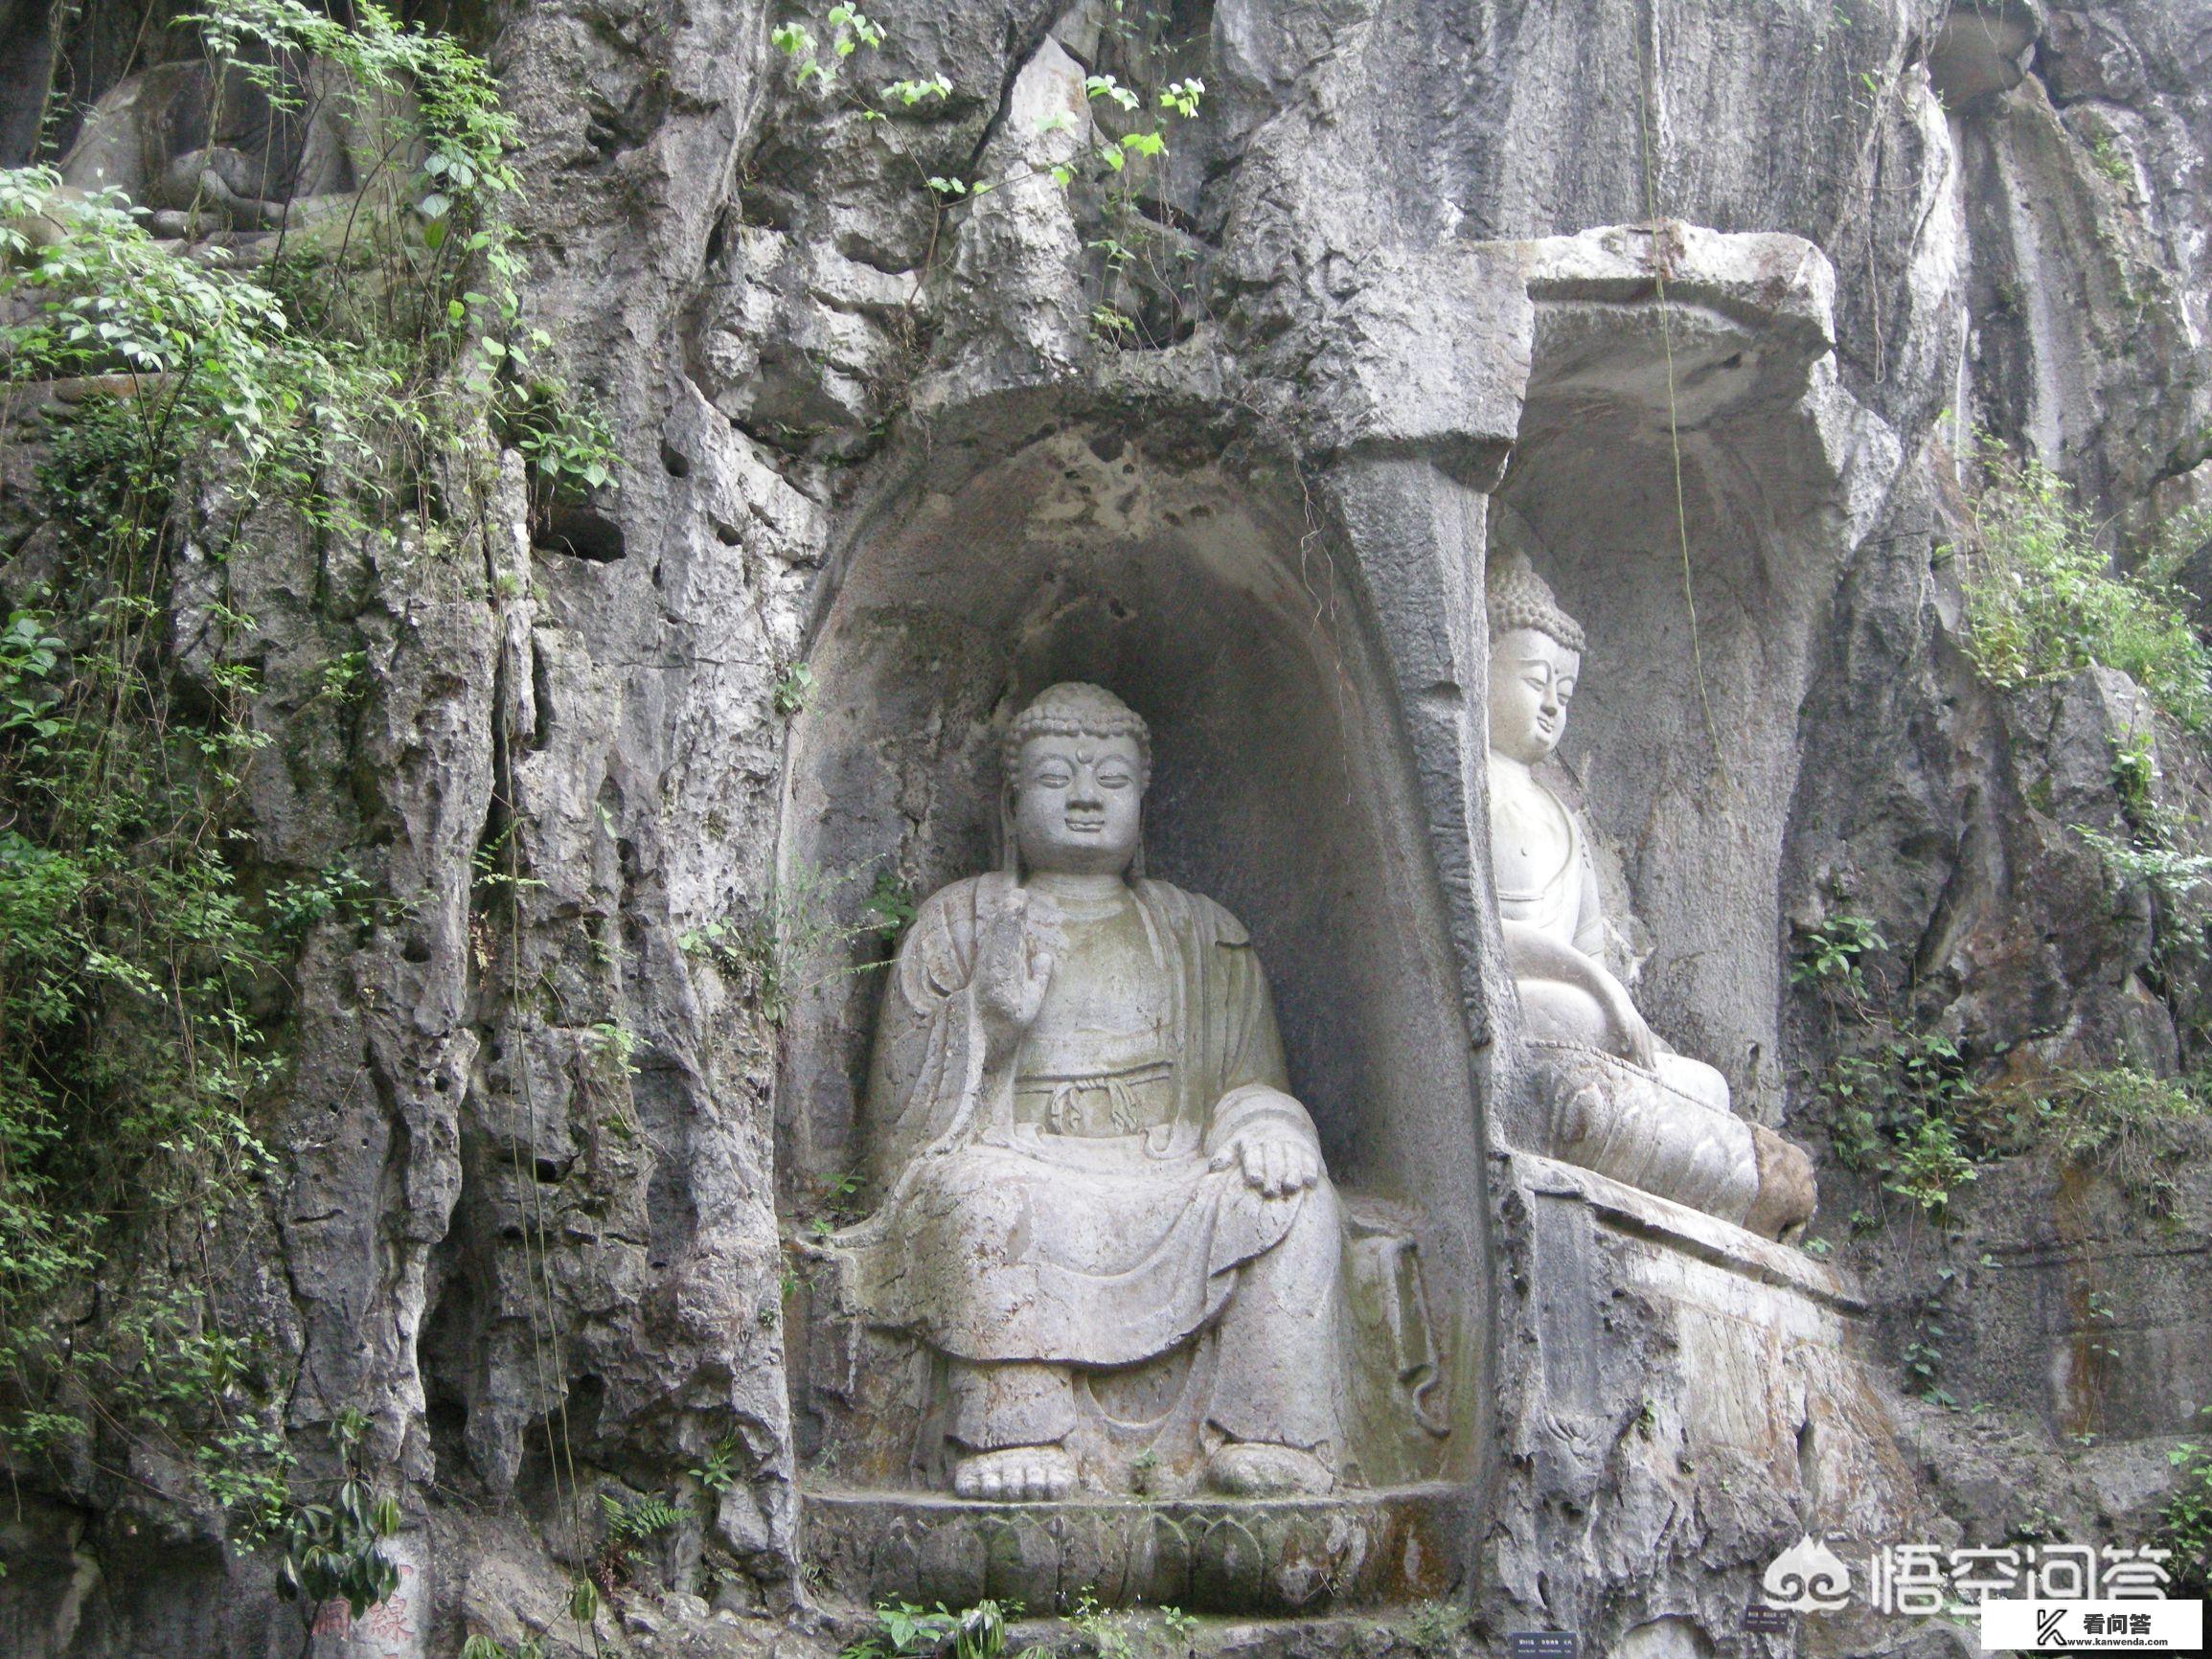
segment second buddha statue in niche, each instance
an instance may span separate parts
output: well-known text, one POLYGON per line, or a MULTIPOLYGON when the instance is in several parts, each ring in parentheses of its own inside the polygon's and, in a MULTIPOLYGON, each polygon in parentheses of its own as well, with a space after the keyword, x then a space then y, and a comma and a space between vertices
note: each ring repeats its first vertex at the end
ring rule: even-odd
POLYGON ((1336 1482, 1343 1437, 1340 1338, 1343 1224, 1311 1119, 1290 1093, 1266 983, 1245 929, 1220 905, 1138 872, 1142 805, 1152 761, 1146 722, 1100 687, 1067 682, 1045 690, 1014 722, 1003 746, 1009 868, 950 883, 924 901, 898 953, 884 996, 867 1094, 871 1161, 883 1200, 876 1216, 840 1240, 855 1267, 854 1291, 872 1323, 913 1334, 933 1356, 945 1479, 960 1496, 1001 1501, 1056 1500, 1088 1479, 1078 1422, 1111 1421, 1110 1390, 1152 1404, 1192 1397, 1194 1476, 1212 1490, 1240 1497, 1325 1491, 1336 1482))
POLYGON ((1503 936, 1528 1034, 1550 1068, 1556 1113, 1553 1151, 1563 1158, 1775 1237, 1802 1224, 1813 1211, 1811 1164, 1799 1148, 1732 1114, 1729 1083, 1715 1067, 1676 1052, 1653 1033, 1625 987, 1606 965, 1607 932, 1595 872, 1581 819, 1535 772, 1559 745, 1580 675, 1585 638, 1523 555, 1493 561, 1489 580, 1489 782, 1493 860, 1503 936))

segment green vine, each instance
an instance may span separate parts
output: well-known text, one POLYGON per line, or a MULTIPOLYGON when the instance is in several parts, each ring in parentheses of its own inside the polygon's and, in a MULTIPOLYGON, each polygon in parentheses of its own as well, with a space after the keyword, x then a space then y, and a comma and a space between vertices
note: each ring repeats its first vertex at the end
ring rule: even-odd
MULTIPOLYGON (((0 596, 0 1455, 10 1469, 141 1443, 197 1472, 200 1498, 227 1512, 239 1544, 283 1543, 303 1603, 390 1588, 375 1545, 398 1521, 358 1474, 358 1422, 338 1448, 349 1473, 333 1506, 295 1502, 272 1356, 255 1333, 225 1324, 219 1248, 275 1164, 262 1139, 285 1080, 286 984, 296 951, 318 927, 377 928, 408 904, 342 859, 307 873, 256 870, 244 826, 246 773, 264 745, 258 626, 228 580, 232 555, 263 537, 295 534, 364 545, 381 557, 458 548, 476 529, 493 446, 521 447, 549 499, 614 482, 607 431, 541 363, 550 342, 526 326, 516 287, 514 128, 481 57, 364 2, 342 23, 289 0, 223 0, 182 21, 217 77, 247 80, 281 107, 300 107, 299 64, 321 64, 375 146, 353 159, 364 185, 344 212, 263 238, 254 263, 152 236, 147 210, 113 192, 80 195, 44 168, 0 171, 0 425, 41 451, 36 504, 55 539, 42 580, 0 596)), ((339 712, 373 694, 367 653, 338 637, 314 696, 339 712)))
MULTIPOLYGON (((1088 222, 1086 245, 1097 261, 1102 285, 1091 314, 1093 339, 1106 346, 1166 345, 1197 306, 1192 251, 1164 230, 1147 202, 1162 186, 1172 128, 1197 119, 1207 88, 1197 74, 1174 75, 1163 33, 1168 13, 1126 0, 1113 0, 1103 15, 1101 60, 1083 76, 1084 142, 1068 159, 997 174, 934 170, 882 131, 936 202, 941 229, 944 213, 1035 179, 1084 196, 1078 214, 1088 222), (1129 78, 1125 80, 1105 64, 1108 53, 1129 78)), ((859 66, 889 43, 884 27, 852 5, 831 6, 816 25, 810 19, 789 19, 771 30, 771 44, 790 61, 795 85, 830 108, 883 124, 956 99, 960 92, 943 71, 866 86, 859 66)), ((1039 118, 1038 134, 1075 129, 1077 117, 1061 109, 1039 118)))

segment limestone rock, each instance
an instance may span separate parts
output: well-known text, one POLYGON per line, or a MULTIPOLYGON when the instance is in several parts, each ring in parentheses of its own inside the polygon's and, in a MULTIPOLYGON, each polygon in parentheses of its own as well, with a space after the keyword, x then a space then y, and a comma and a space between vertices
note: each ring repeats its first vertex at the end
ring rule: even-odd
MULTIPOLYGON (((173 574, 169 641, 184 683, 222 666, 209 606, 245 602, 262 623, 246 859, 258 883, 351 865, 391 908, 311 931, 295 969, 278 1163, 213 1295, 266 1333, 297 1445, 353 1408, 423 1549, 430 1653, 475 1634, 588 1649, 560 1608, 581 1575, 616 1584, 599 1634, 656 1654, 834 1654, 866 1609, 819 1604, 806 1540, 912 1554, 912 1516, 811 1511, 801 1486, 841 1456, 837 1428, 899 1381, 810 1310, 862 1143, 855 1102, 886 943, 864 911, 985 866, 992 807, 983 757, 1023 693, 1078 671, 1113 677, 1191 760, 1163 783, 1155 857, 1251 924, 1327 1162, 1418 1202, 1434 1323, 1479 1381, 1449 1399, 1473 1472, 1372 1535, 1453 1527, 1473 1579, 1435 1585, 1401 1555, 1345 1572, 1381 1605, 1352 1615, 1223 1617, 1203 1648, 1249 1655, 1487 1651, 1508 1629, 1576 1627, 1591 1652, 1731 1652, 1765 1563, 1809 1530, 1944 1542, 2016 1521, 2141 1543, 2205 1352, 2189 1269, 2114 1174, 1999 1162, 1948 1217, 1909 1208, 1813 1125, 1834 1008, 1790 981, 1797 934, 1847 909, 1880 925, 1876 990, 1991 1068, 2200 1064, 2208 990, 2161 949, 2157 902, 2113 879, 2081 831, 2125 825, 2109 752, 2136 721, 2136 692, 2108 670, 2000 695, 1970 671, 1952 570, 1962 433, 1987 425, 2074 479, 2123 554, 2207 487, 2212 11, 2201 0, 1750 7, 1720 0, 1234 0, 1168 9, 1151 59, 1209 88, 1130 201, 1051 179, 1112 120, 1084 85, 1135 52, 1100 5, 882 3, 865 83, 944 70, 954 95, 878 124, 795 81, 756 0, 544 0, 496 11, 491 54, 526 139, 528 305, 619 436, 621 480, 559 523, 532 513, 518 472, 441 484, 474 513, 452 546, 298 534, 266 520, 173 574), (1488 884, 1482 562, 1510 513, 1606 656, 1559 788, 1587 822, 1638 1008, 1722 1073, 1746 1120, 1814 1147, 1837 1268, 1543 1157, 1539 1101, 1488 884), (1942 1261, 1947 1378, 1978 1377, 1979 1419, 1897 1397, 1942 1261), (610 1553, 600 1491, 664 1494, 690 1517, 631 1560, 610 1553), (1122 278, 1101 242, 1149 224, 1173 280, 1122 278), (313 694, 327 662, 360 656, 357 706, 313 694), (951 202, 926 177, 999 186, 951 202)), ((266 1652, 298 1645, 265 1557, 227 1554, 175 1458, 105 1469, 88 1455, 27 1473, 0 1541, 0 1648, 57 1659, 266 1652)), ((65 147, 125 56, 115 16, 43 9, 0 54, 8 160, 59 55, 65 147)), ((0 607, 51 573, 55 547, 25 508, 54 387, 0 409, 0 607)), ((943 1582, 1041 1582, 1034 1539, 947 1525, 943 1582)), ((2201 739, 2159 724, 2155 800, 2183 814, 2209 797, 2201 739)), ((1809 1651, 1927 1652, 1926 1633, 1867 1618, 1835 1625, 1809 1651)), ((2162 1163, 2186 1237, 2202 1238, 2205 1161, 2184 1146, 2162 1163)), ((1221 1578, 1281 1599, 1289 1581, 1220 1546, 1221 1578)))

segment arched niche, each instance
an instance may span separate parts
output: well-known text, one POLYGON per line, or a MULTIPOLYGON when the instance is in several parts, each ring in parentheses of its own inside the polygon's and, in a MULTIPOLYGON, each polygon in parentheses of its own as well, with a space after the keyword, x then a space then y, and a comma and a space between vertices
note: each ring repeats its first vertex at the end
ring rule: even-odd
POLYGON ((1630 966, 1640 959, 1639 1005, 1660 1035, 1727 1074, 1741 1111, 1770 1120, 1781 1096, 1779 867, 1799 764, 1798 712, 1809 683, 1813 636, 1852 534, 1840 442, 1850 436, 1823 343, 1702 306, 1539 290, 1530 380, 1516 449, 1491 511, 1491 547, 1525 550, 1588 637, 1559 765, 1561 791, 1580 805, 1594 834, 1609 919, 1622 925, 1630 966))
MULTIPOLYGON (((780 856, 784 882, 827 895, 832 942, 787 1018, 778 1089, 778 1193, 787 1219, 803 1227, 863 1156, 860 1106, 881 974, 853 968, 871 952, 840 938, 882 872, 915 897, 995 863, 1000 733, 1033 693, 1060 678, 1092 679, 1125 697, 1152 724, 1155 763, 1144 835, 1148 872, 1221 901, 1247 924, 1266 966, 1285 1039, 1291 1084, 1317 1123, 1332 1175, 1347 1196, 1398 1214, 1417 1233, 1427 1299, 1443 1355, 1450 1426, 1425 1475, 1465 1481, 1477 1462, 1490 1312, 1480 1120, 1466 1031, 1414 779, 1370 629, 1288 479, 1255 486, 1194 443, 1104 426, 1055 423, 982 461, 946 456, 874 517, 830 587, 808 654, 815 690, 792 731, 780 856)), ((817 1472, 824 1439, 851 1432, 850 1385, 821 1330, 799 1319, 790 1364, 800 1454, 817 1472)))

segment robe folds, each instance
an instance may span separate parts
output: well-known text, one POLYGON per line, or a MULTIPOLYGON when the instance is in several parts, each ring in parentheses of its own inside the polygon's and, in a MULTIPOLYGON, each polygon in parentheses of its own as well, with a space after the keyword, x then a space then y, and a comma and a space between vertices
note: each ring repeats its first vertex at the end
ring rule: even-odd
POLYGON ((1315 1190, 1267 1199, 1248 1185, 1236 1160, 1213 1170, 1211 1157, 1254 1123, 1318 1147, 1309 1115, 1288 1094, 1280 1041, 1263 973, 1243 927, 1220 906, 1161 881, 1137 880, 1131 888, 1169 1002, 1162 1049, 1171 1068, 1173 1117, 1137 1134, 1062 1135, 1015 1117, 1015 1062, 990 1065, 973 980, 980 919, 1005 901, 1013 877, 995 873, 952 883, 925 901, 889 973, 867 1096, 872 1168, 884 1199, 873 1217, 835 1238, 852 1265, 854 1293, 873 1323, 908 1330, 949 1357, 973 1363, 1038 1362, 1097 1368, 1137 1364, 1172 1351, 1214 1320, 1236 1291, 1239 1268, 1288 1235, 1315 1190))
MULTIPOLYGON (((1538 778, 1527 780, 1536 797, 1555 811, 1565 827, 1565 843, 1558 868, 1526 892, 1508 888, 1501 877, 1496 890, 1501 919, 1524 922, 1601 962, 1605 954, 1606 935, 1595 873, 1580 816, 1538 778)), ((1530 803, 1511 799, 1494 789, 1492 809, 1494 837, 1506 833, 1500 820, 1508 814, 1528 810, 1530 803)))

